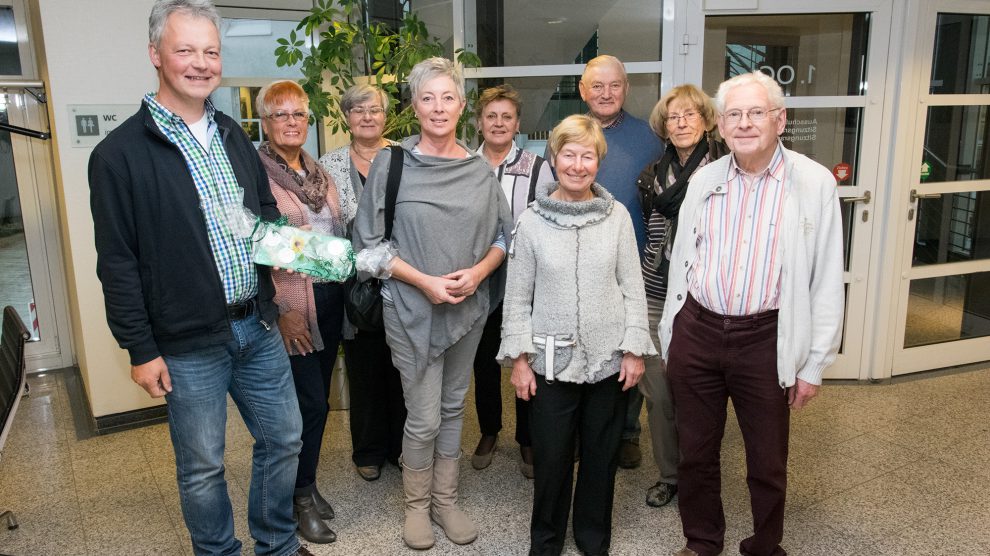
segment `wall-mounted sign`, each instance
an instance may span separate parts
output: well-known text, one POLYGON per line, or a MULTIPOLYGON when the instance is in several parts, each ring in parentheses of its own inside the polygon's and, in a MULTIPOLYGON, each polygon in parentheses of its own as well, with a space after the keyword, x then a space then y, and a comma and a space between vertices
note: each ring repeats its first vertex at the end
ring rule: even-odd
POLYGON ((926 181, 930 177, 931 173, 931 165, 927 161, 923 161, 921 165, 920 172, 920 177, 921 181, 926 181))
POLYGON ((851 177, 852 173, 851 165, 844 162, 840 162, 834 166, 832 172, 837 181, 841 183, 847 181, 851 177))
POLYGON ((70 121, 71 141, 73 147, 94 147, 111 131, 121 124, 138 110, 139 104, 125 104, 123 105, 68 105, 68 109, 70 121))

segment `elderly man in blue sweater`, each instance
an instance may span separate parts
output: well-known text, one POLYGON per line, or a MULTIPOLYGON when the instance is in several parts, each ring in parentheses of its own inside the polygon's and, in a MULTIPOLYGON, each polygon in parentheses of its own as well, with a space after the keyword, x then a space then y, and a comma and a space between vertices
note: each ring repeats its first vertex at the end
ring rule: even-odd
MULTIPOLYGON (((646 122, 625 112, 623 106, 629 87, 628 79, 623 63, 614 56, 601 55, 588 62, 579 84, 579 91, 582 98, 589 107, 590 115, 599 121, 602 126, 607 145, 607 153, 600 165, 596 180, 602 185, 627 209, 632 219, 639 253, 643 252, 646 240, 645 225, 643 221, 636 181, 640 171, 646 166, 658 159, 663 145, 646 122)), ((639 445, 640 427, 639 418, 643 403, 643 398, 638 389, 627 390, 628 407, 619 454, 619 465, 624 468, 635 468, 640 464, 641 456, 639 445)))

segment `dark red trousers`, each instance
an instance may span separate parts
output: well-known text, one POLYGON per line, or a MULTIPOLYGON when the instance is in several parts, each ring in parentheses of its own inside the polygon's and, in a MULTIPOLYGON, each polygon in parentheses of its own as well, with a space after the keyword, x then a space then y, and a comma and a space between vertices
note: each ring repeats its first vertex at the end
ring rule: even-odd
POLYGON ((702 556, 717 555, 723 550, 725 521, 720 492, 721 488, 720 450, 727 413, 727 400, 731 398, 744 440, 754 533, 740 544, 741 555, 776 556, 787 554, 781 547, 786 491, 789 424, 789 411, 785 390, 778 384, 776 360, 777 311, 739 317, 719 315, 702 307, 690 296, 674 321, 667 367, 674 403, 681 458, 679 466, 679 508, 687 546, 702 556))

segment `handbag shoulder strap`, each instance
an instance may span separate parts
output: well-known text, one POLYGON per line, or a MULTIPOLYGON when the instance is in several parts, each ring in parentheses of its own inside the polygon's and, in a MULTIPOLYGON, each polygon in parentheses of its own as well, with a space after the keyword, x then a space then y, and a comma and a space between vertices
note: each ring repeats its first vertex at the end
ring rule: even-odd
POLYGON ((385 197, 385 223, 384 240, 390 240, 391 238, 397 195, 401 178, 404 154, 401 146, 390 146, 391 153, 391 157, 387 181, 385 197))

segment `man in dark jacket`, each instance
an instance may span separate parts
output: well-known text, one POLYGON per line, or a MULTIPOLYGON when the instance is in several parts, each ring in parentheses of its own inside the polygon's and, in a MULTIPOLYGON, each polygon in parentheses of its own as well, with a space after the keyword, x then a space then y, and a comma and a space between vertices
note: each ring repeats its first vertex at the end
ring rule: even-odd
POLYGON ((149 54, 159 76, 159 91, 145 95, 140 110, 95 147, 90 159, 89 174, 98 261, 96 270, 102 283, 109 326, 120 346, 130 353, 132 379, 154 397, 166 397, 182 510, 196 554, 240 554, 241 544, 234 536, 233 514, 224 476, 224 452, 227 394, 231 395, 255 441, 248 518, 257 554, 308 554, 296 540, 292 509, 293 484, 300 446, 301 421, 286 353, 275 323, 274 290, 268 269, 254 265, 248 240, 231 235, 219 216, 224 206, 241 205, 269 220, 278 216, 264 170, 249 139, 234 120, 216 111, 208 97, 219 85, 221 74, 219 16, 210 0, 158 0, 151 12, 149 54))

